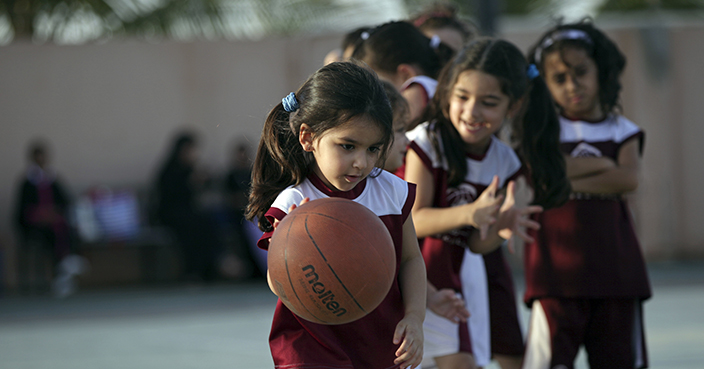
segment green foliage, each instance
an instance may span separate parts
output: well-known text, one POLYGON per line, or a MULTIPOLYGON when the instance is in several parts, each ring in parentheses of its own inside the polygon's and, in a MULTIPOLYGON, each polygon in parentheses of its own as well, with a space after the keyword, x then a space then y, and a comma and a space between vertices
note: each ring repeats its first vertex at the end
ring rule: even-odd
POLYGON ((514 0, 504 0, 502 9, 504 14, 513 15, 519 15, 528 14, 532 12, 539 11, 543 11, 546 9, 550 8, 555 4, 550 0, 532 0, 528 1, 514 0))
POLYGON ((620 11, 637 11, 655 9, 680 10, 700 10, 704 9, 704 1, 700 0, 607 0, 598 8, 599 12, 620 11))
POLYGON ((170 38, 181 40, 188 39, 254 38, 266 35, 291 34, 314 26, 318 26, 331 16, 350 9, 336 4, 335 0, 0 0, 0 19, 8 19, 15 38, 31 38, 37 41, 53 41, 61 43, 73 43, 122 36, 134 36, 151 39, 170 38))

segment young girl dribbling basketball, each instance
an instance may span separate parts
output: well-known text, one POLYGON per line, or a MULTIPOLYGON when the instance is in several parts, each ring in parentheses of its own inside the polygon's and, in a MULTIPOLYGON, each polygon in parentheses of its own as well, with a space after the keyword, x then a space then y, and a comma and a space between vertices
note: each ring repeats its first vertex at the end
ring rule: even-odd
POLYGON ((473 368, 475 359, 480 366, 486 365, 492 354, 500 359, 503 367, 519 367, 523 346, 512 282, 500 250, 494 252, 504 240, 517 236, 530 241, 524 227, 537 228, 538 224, 526 218, 531 214, 565 200, 569 189, 564 173, 564 163, 558 148, 557 119, 548 90, 534 69, 529 66, 519 49, 509 42, 497 39, 483 38, 471 42, 450 62, 441 75, 436 93, 424 117, 427 121, 408 133, 412 141, 406 160, 406 180, 417 184, 418 190, 413 215, 419 237, 425 237, 422 248, 430 282, 440 288, 452 288, 464 294, 472 317, 480 315, 479 321, 465 326, 453 326, 428 311, 424 325, 426 339, 424 365, 433 358, 438 368, 473 368), (472 215, 489 204, 502 201, 495 191, 507 184, 507 192, 495 220, 484 237, 476 230, 487 224, 472 220, 472 215), (518 154, 494 136, 505 122, 513 122, 518 154), (517 196, 515 180, 525 175, 533 186, 536 206, 527 206, 530 199, 525 196, 517 196), (491 253, 486 258, 467 252, 466 247, 477 253, 491 253), (541 132, 529 138, 523 135, 539 128, 541 132), (471 282, 479 286, 469 290, 465 284, 471 282), (484 272, 484 259, 489 271, 487 276, 484 272))
POLYGON ((536 241, 525 246, 526 302, 532 309, 524 368, 572 368, 580 346, 584 345, 591 368, 638 368, 647 366, 647 361, 642 318, 642 302, 651 295, 646 268, 623 195, 636 189, 643 142, 643 131, 617 112, 620 87, 619 77, 625 66, 625 59, 615 44, 589 22, 557 26, 545 33, 533 47, 529 56, 539 68, 558 107, 561 127, 560 139, 573 192, 565 205, 535 216, 544 227, 533 235, 536 241))
POLYGON ((416 237, 410 212, 415 196, 415 187, 381 168, 392 141, 392 111, 382 85, 373 72, 352 63, 336 62, 323 67, 311 76, 298 90, 285 98, 270 113, 265 123, 253 170, 248 219, 258 218, 260 227, 265 233, 259 242, 260 247, 267 248, 276 223, 301 202, 326 197, 344 197, 366 206, 381 218, 392 236, 396 253, 397 275, 387 296, 377 308, 359 320, 343 325, 322 325, 310 322, 295 315, 279 299, 274 315, 270 337, 270 345, 274 362, 278 368, 343 368, 366 369, 414 367, 420 363, 423 343, 422 324, 425 313, 426 274, 416 237))

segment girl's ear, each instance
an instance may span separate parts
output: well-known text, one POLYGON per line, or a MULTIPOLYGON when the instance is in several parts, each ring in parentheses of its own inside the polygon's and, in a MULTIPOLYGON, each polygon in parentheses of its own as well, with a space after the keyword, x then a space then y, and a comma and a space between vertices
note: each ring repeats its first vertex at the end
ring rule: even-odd
POLYGON ((525 96, 524 96, 512 103, 507 112, 506 117, 507 119, 512 120, 522 111, 522 108, 525 101, 525 96))
POLYGON ((309 152, 313 152, 313 137, 311 129, 306 123, 302 123, 300 127, 299 137, 299 141, 304 151, 309 152))
POLYGON ((420 71, 412 65, 403 63, 397 66, 397 75, 399 80, 401 80, 401 84, 413 77, 420 75, 420 71))

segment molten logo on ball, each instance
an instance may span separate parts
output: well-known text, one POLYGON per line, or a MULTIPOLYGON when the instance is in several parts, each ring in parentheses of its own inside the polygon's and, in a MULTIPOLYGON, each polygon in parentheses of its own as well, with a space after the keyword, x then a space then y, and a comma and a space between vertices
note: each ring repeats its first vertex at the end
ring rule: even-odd
POLYGON ((339 317, 345 314, 348 311, 344 308, 341 308, 338 302, 333 300, 335 295, 330 291, 325 288, 324 284, 318 281, 319 277, 317 273, 315 273, 315 268, 311 265, 307 265, 306 267, 302 268, 303 272, 309 271, 305 275, 305 277, 309 278, 308 282, 313 292, 318 295, 318 299, 325 305, 327 309, 332 311, 335 315, 339 317))

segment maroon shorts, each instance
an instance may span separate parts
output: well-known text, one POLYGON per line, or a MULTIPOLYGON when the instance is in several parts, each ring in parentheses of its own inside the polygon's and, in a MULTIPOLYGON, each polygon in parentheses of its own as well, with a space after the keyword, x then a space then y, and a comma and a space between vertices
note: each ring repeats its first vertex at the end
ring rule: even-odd
POLYGON ((523 336, 518 316, 517 301, 511 271, 503 256, 503 250, 499 249, 483 256, 487 275, 490 314, 491 350, 493 355, 522 356, 524 351, 523 336))
POLYGON ((588 299, 542 298, 533 302, 530 326, 527 341, 524 367, 539 368, 553 368, 557 367, 572 368, 580 347, 584 344, 590 368, 594 369, 605 368, 647 368, 647 356, 643 326, 641 301, 636 299, 588 299))

